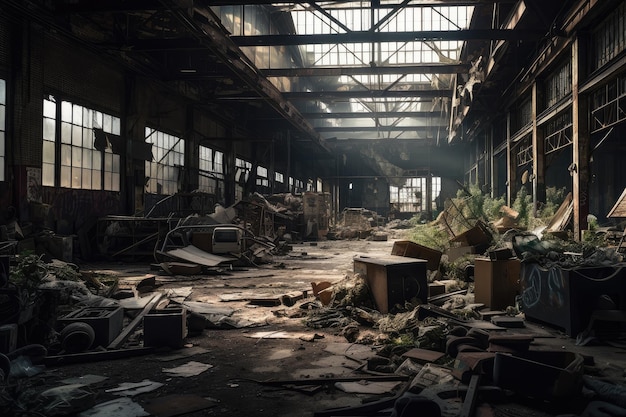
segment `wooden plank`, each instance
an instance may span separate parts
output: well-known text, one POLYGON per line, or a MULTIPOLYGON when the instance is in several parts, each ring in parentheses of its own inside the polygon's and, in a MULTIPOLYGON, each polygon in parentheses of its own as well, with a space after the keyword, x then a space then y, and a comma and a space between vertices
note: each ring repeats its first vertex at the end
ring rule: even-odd
POLYGON ((571 192, 567 194, 564 200, 547 226, 545 230, 547 232, 563 231, 570 219, 573 211, 572 193, 571 192))
POLYGON ((607 216, 609 218, 626 218, 626 188, 625 188, 613 207, 612 207, 607 216))
POLYGON ((130 335, 141 322, 143 318, 156 304, 162 297, 162 293, 156 293, 144 308, 124 329, 107 347, 109 349, 117 349, 127 340, 130 335))
POLYGON ((264 385, 277 386, 286 385, 303 385, 307 386, 312 385, 326 384, 338 382, 353 382, 366 381, 370 382, 393 381, 408 381, 411 377, 403 375, 392 375, 372 376, 365 375, 354 377, 349 376, 343 377, 317 378, 293 380, 255 381, 264 385))
POLYGON ((81 363, 88 362, 92 362, 125 358, 150 354, 156 350, 152 347, 141 347, 143 348, 122 349, 87 352, 72 354, 49 356, 44 359, 44 365, 49 366, 81 363))
POLYGON ((478 391, 480 378, 480 375, 472 375, 463 404, 463 405, 459 414, 459 417, 473 417, 477 399, 478 395, 478 391))

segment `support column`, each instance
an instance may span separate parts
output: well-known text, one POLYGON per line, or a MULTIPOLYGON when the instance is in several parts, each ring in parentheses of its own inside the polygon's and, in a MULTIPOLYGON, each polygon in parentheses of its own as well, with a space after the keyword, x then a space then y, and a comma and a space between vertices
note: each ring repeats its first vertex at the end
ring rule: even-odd
POLYGON ((496 183, 497 179, 496 170, 496 166, 494 154, 494 128, 493 123, 489 130, 486 150, 487 154, 487 163, 485 164, 489 166, 489 178, 490 190, 489 194, 491 198, 496 198, 495 191, 498 185, 496 183))
POLYGON ((589 167, 590 151, 590 139, 588 119, 588 97, 579 95, 579 89, 585 75, 585 62, 586 54, 584 40, 577 36, 572 46, 572 109, 573 131, 573 158, 570 172, 573 178, 572 188, 573 198, 573 213, 574 235, 575 240, 581 240, 581 231, 588 229, 587 216, 589 212, 589 187, 590 171, 589 167))
MULTIPOLYGON (((235 158, 236 152, 235 141, 232 139, 229 143, 230 146, 226 146, 226 150, 224 153, 224 202, 227 207, 235 203, 235 158)), ((232 131, 231 136, 232 138, 232 131)))
POLYGON ((292 175, 291 162, 291 136, 289 131, 287 131, 286 134, 287 159, 287 164, 285 176, 285 180, 287 187, 287 189, 289 193, 293 193, 294 191, 292 187, 289 183, 289 179, 292 175))
POLYGON ((199 185, 199 157, 198 140, 196 140, 196 135, 194 127, 194 109, 191 104, 187 104, 185 121, 186 125, 184 131, 186 132, 190 132, 189 136, 186 135, 185 140, 184 159, 184 166, 180 168, 182 171, 182 175, 181 192, 191 192, 198 189, 199 185))
POLYGON ((532 199, 533 197, 533 216, 538 217, 537 208, 539 202, 545 202, 546 198, 545 181, 545 146, 543 130, 538 128, 537 123, 537 116, 539 112, 540 98, 540 92, 538 89, 537 81, 532 85, 532 138, 533 160, 532 199))
POLYGON ((506 116, 506 121, 507 125, 506 127, 507 155, 507 179, 506 183, 507 189, 507 205, 511 207, 513 200, 513 183, 515 176, 515 159, 512 155, 511 132, 511 114, 509 110, 506 116))

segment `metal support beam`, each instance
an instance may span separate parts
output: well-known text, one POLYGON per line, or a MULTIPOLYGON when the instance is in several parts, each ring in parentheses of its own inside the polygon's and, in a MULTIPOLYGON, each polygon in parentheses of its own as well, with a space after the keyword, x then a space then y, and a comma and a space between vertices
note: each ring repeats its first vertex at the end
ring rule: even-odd
POLYGON ((325 76, 332 77, 358 75, 404 74, 467 74, 470 68, 470 64, 450 64, 427 63, 418 65, 377 66, 357 67, 319 67, 297 68, 283 68, 263 69, 259 70, 267 77, 321 77, 325 76))
POLYGON ((426 98, 430 99, 436 97, 448 97, 452 94, 451 90, 443 90, 396 90, 392 91, 386 90, 341 91, 323 91, 301 92, 283 92, 283 97, 289 100, 317 100, 328 99, 347 100, 353 98, 389 98, 393 97, 398 98, 426 98))
MULTIPOLYGON (((442 116, 440 112, 420 111, 411 112, 393 111, 389 111, 385 112, 350 112, 310 113, 301 113, 303 117, 310 120, 313 119, 354 119, 363 118, 367 119, 376 118, 418 118, 422 119, 426 118, 428 123, 438 123, 442 120, 447 120, 447 115, 442 116)), ((448 127, 446 123, 446 128, 448 127)))
MULTIPOLYGON (((447 7, 466 6, 485 5, 503 3, 514 3, 518 0, 414 0, 406 7, 432 7, 443 6, 447 7)), ((270 5, 278 2, 275 0, 247 0, 244 2, 241 0, 211 0, 208 2, 210 6, 223 6, 246 5, 270 5)), ((340 7, 345 8, 350 6, 339 6, 343 4, 355 3, 353 0, 335 0, 331 2, 335 5, 334 8, 340 7)), ((310 3, 307 1, 280 1, 281 4, 305 4, 310 3)), ((389 4, 385 3, 384 8, 394 7, 397 4, 389 4)))
POLYGON ((321 132, 379 132, 377 131, 386 132, 423 132, 436 131, 446 127, 444 124, 439 126, 353 126, 331 127, 320 127, 316 128, 316 131, 321 132))
POLYGON ((182 9, 188 9, 193 7, 193 0, 175 0, 171 6, 165 6, 160 0, 135 0, 131 1, 125 0, 102 0, 94 1, 90 0, 76 1, 67 1, 63 2, 53 2, 55 5, 55 12, 60 13, 93 13, 116 12, 127 12, 151 10, 182 9))
POLYGON ((430 31, 395 32, 375 32, 363 31, 346 33, 305 35, 265 35, 243 36, 231 36, 230 38, 237 46, 269 46, 292 45, 337 44, 361 43, 403 42, 422 41, 445 40, 498 40, 509 41, 538 40, 543 36, 545 31, 537 30, 505 29, 464 29, 460 30, 430 31))

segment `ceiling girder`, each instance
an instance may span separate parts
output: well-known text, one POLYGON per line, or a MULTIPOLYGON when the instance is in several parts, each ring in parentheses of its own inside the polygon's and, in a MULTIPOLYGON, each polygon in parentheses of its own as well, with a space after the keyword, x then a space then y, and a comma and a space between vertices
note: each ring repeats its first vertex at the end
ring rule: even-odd
POLYGON ((501 29, 463 29, 460 30, 422 31, 402 32, 376 32, 362 31, 346 33, 302 35, 291 34, 287 35, 262 35, 240 36, 230 36, 234 43, 240 47, 263 46, 300 45, 366 43, 428 41, 441 41, 493 40, 518 41, 525 40, 537 40, 545 35, 545 31, 541 30, 501 29))
POLYGON ((443 89, 438 90, 374 90, 352 91, 329 91, 295 92, 283 92, 282 95, 288 100, 307 100, 330 99, 370 98, 420 98, 451 97, 451 90, 443 89))
MULTIPOLYGON (((505 3, 514 3, 518 0, 413 0, 410 6, 417 7, 432 7, 443 6, 447 7, 460 6, 468 6, 505 3)), ((299 4, 310 3, 307 1, 287 1, 265 0, 251 0, 243 2, 240 0, 204 0, 208 6, 224 6, 249 5, 270 5, 278 3, 283 4, 299 4)), ((327 7, 330 5, 338 5, 355 2, 353 0, 337 0, 333 1, 317 1, 327 7)), ((389 8, 400 4, 400 0, 396 3, 386 3, 383 5, 375 6, 375 8, 389 8)))
POLYGON ((322 132, 376 132, 380 131, 387 132, 423 132, 438 131, 443 129, 447 129, 447 125, 442 125, 438 126, 353 126, 331 127, 317 127, 315 131, 322 132))
POLYGON ((449 64, 427 63, 418 65, 379 66, 351 67, 320 67, 298 68, 283 68, 261 69, 261 72, 268 77, 310 77, 364 75, 399 74, 459 74, 468 73, 470 66, 467 64, 449 64))
POLYGON ((368 119, 377 118, 426 118, 431 121, 440 120, 442 117, 441 112, 429 112, 425 111, 409 112, 397 112, 389 111, 387 112, 339 112, 323 113, 319 112, 315 113, 311 112, 307 113, 301 113, 304 118, 311 119, 347 119, 364 118, 368 119))
POLYGON ((63 1, 54 1, 54 10, 58 13, 92 13, 115 12, 126 12, 156 10, 189 9, 193 7, 194 0, 176 0, 165 6, 162 1, 158 0, 99 0, 95 1, 65 0, 63 1))
MULTIPOLYGON (((258 69, 250 62, 240 55, 238 48, 232 43, 222 30, 218 19, 210 9, 194 9, 195 13, 191 16, 183 10, 174 11, 178 19, 193 33, 197 35, 200 42, 208 47, 206 48, 219 56, 221 61, 235 71, 242 81, 257 91, 278 113, 283 115, 288 121, 302 133, 306 134, 313 143, 325 151, 329 151, 322 139, 309 123, 300 114, 293 104, 287 101, 282 97, 280 92, 275 86, 259 73, 258 69)), ((175 0, 161 0, 166 3, 175 0)))

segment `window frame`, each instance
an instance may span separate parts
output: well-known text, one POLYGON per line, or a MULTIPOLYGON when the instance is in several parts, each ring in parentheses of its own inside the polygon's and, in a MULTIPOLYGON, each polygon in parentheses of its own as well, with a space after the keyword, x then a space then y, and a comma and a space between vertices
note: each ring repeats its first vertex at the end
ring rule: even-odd
POLYGON ((43 96, 42 123, 42 186, 81 190, 120 192, 122 184, 122 153, 114 153, 109 139, 113 136, 120 138, 122 119, 111 112, 62 95, 48 94, 43 96), (106 136, 105 148, 96 149, 96 129, 101 129, 106 136))

